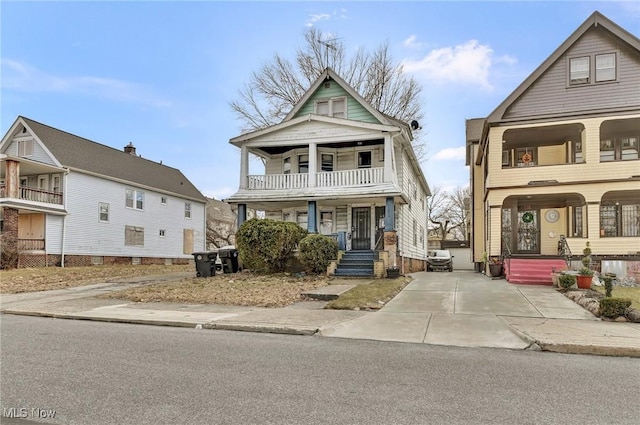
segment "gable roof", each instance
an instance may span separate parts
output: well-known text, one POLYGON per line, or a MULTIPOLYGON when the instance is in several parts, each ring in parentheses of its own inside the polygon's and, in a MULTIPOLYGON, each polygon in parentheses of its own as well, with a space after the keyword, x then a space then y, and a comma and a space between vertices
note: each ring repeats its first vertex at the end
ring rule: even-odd
POLYGON ((330 68, 326 68, 306 92, 284 119, 283 122, 292 119, 297 113, 307 102, 321 85, 327 80, 334 80, 351 96, 382 124, 391 125, 395 124, 390 121, 388 116, 383 114, 371 106, 364 98, 336 73, 330 68))
POLYGON ((42 143, 62 166, 74 170, 79 171, 150 188, 199 201, 205 203, 205 198, 191 182, 184 176, 180 170, 115 149, 49 126, 25 117, 19 116, 15 123, 20 122, 42 143))
POLYGON ((608 31, 635 50, 640 52, 640 40, 632 34, 613 22, 597 11, 595 11, 577 30, 573 32, 567 40, 563 43, 531 74, 488 116, 487 121, 489 123, 500 122, 504 116, 508 108, 521 96, 528 90, 530 86, 548 70, 559 59, 590 29, 600 26, 608 31))

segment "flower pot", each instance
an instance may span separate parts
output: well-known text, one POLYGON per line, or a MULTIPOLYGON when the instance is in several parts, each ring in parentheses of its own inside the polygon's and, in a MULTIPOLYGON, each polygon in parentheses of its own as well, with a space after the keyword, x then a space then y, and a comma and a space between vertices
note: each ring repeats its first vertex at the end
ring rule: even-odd
POLYGON ((498 277, 502 276, 502 264, 500 263, 490 263, 489 266, 489 270, 491 277, 498 277))
POLYGON ((577 278, 577 285, 579 289, 589 289, 591 288, 592 280, 592 276, 588 276, 578 275, 577 278))

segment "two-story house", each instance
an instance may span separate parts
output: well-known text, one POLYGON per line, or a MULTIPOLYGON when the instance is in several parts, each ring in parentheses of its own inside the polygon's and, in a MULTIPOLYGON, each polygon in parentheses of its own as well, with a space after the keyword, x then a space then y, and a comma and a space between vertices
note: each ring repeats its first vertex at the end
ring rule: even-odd
POLYGON ((13 242, 19 255, 18 266, 25 267, 56 265, 81 265, 122 263, 163 264, 188 261, 194 251, 201 251, 205 248, 206 199, 179 170, 138 156, 131 142, 121 151, 19 116, 0 142, 0 207, 3 247, 13 242))
POLYGON ((480 264, 485 253, 491 256, 504 256, 506 277, 510 282, 551 283, 551 268, 577 267, 580 263, 566 264, 564 254, 571 254, 573 259, 579 259, 587 242, 591 244, 595 269, 614 272, 623 277, 629 276, 638 264, 640 249, 640 40, 596 11, 486 118, 467 120, 467 163, 470 167, 472 193, 473 259, 480 264))
POLYGON ((237 205, 239 226, 245 221, 247 208, 264 211, 267 218, 296 222, 310 232, 335 236, 342 251, 358 251, 387 252, 387 266, 397 266, 406 272, 424 270, 427 246, 427 201, 430 191, 412 146, 414 128, 377 111, 331 69, 327 68, 311 86, 299 102, 279 124, 232 138, 229 142, 241 150, 240 189, 225 201, 237 205), (249 154, 262 158, 264 165, 263 173, 252 174, 249 169, 249 154))

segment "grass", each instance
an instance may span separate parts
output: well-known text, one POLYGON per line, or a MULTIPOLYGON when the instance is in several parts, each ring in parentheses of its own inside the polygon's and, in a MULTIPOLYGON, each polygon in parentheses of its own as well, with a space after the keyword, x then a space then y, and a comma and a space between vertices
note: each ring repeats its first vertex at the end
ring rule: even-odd
POLYGON ((281 273, 268 275, 259 275, 244 271, 233 274, 218 274, 212 277, 202 278, 191 277, 176 281, 139 286, 130 289, 104 294, 100 298, 122 299, 137 302, 164 302, 206 304, 216 304, 263 307, 283 307, 302 300, 301 293, 322 286, 326 286, 328 280, 323 276, 298 276, 281 273))
POLYGON ((347 309, 351 310, 371 308, 378 309, 400 292, 411 280, 410 277, 401 277, 394 279, 379 279, 367 284, 361 284, 342 294, 339 298, 328 303, 324 308, 333 309, 347 309))
MULTIPOLYGON (((632 307, 636 309, 640 310, 640 287, 628 287, 614 286, 612 292, 612 297, 619 298, 626 298, 632 300, 632 307)), ((591 287, 600 293, 605 294, 605 290, 604 286, 595 286, 595 285, 591 287)))
POLYGON ((81 286, 95 283, 112 282, 118 279, 180 272, 193 271, 194 265, 172 265, 168 266, 162 265, 103 265, 101 266, 77 267, 56 267, 24 268, 5 270, 0 270, 0 293, 6 294, 43 291, 81 286))

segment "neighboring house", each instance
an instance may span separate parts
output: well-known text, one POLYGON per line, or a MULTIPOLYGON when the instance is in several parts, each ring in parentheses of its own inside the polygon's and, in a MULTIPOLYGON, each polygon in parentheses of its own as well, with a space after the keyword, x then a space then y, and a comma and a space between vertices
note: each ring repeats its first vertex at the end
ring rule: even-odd
POLYGON ((55 265, 82 265, 124 263, 161 264, 187 261, 194 252, 205 248, 205 198, 179 170, 137 156, 134 146, 130 143, 122 151, 105 146, 20 116, 16 120, 0 143, 1 164, 0 203, 2 214, 2 233, 4 241, 16 238, 20 267, 55 265))
POLYGON ((579 258, 586 243, 590 242, 595 261, 593 268, 625 275, 637 264, 640 252, 640 40, 596 11, 512 93, 485 119, 467 120, 467 163, 471 167, 473 260, 480 263, 484 252, 491 256, 505 256, 506 278, 513 282, 550 282, 551 267, 566 268, 559 245, 564 235, 574 259, 579 258), (524 268, 533 266, 532 260, 538 264, 537 270, 525 272, 524 268))
POLYGON ((207 248, 210 250, 215 250, 221 247, 226 246, 235 245, 235 236, 237 216, 230 205, 225 202, 211 198, 207 198, 207 225, 206 232, 207 248))
POLYGON ((312 233, 331 235, 337 239, 341 249, 347 251, 385 251, 386 266, 404 267, 406 272, 424 269, 427 246, 427 201, 430 191, 411 144, 413 138, 410 126, 377 111, 331 69, 327 68, 280 124, 233 138, 229 142, 241 149, 241 170, 239 190, 225 201, 238 205, 239 224, 245 221, 247 208, 265 211, 266 218, 295 222, 312 233), (251 174, 249 170, 249 153, 264 159, 265 174, 251 174))

